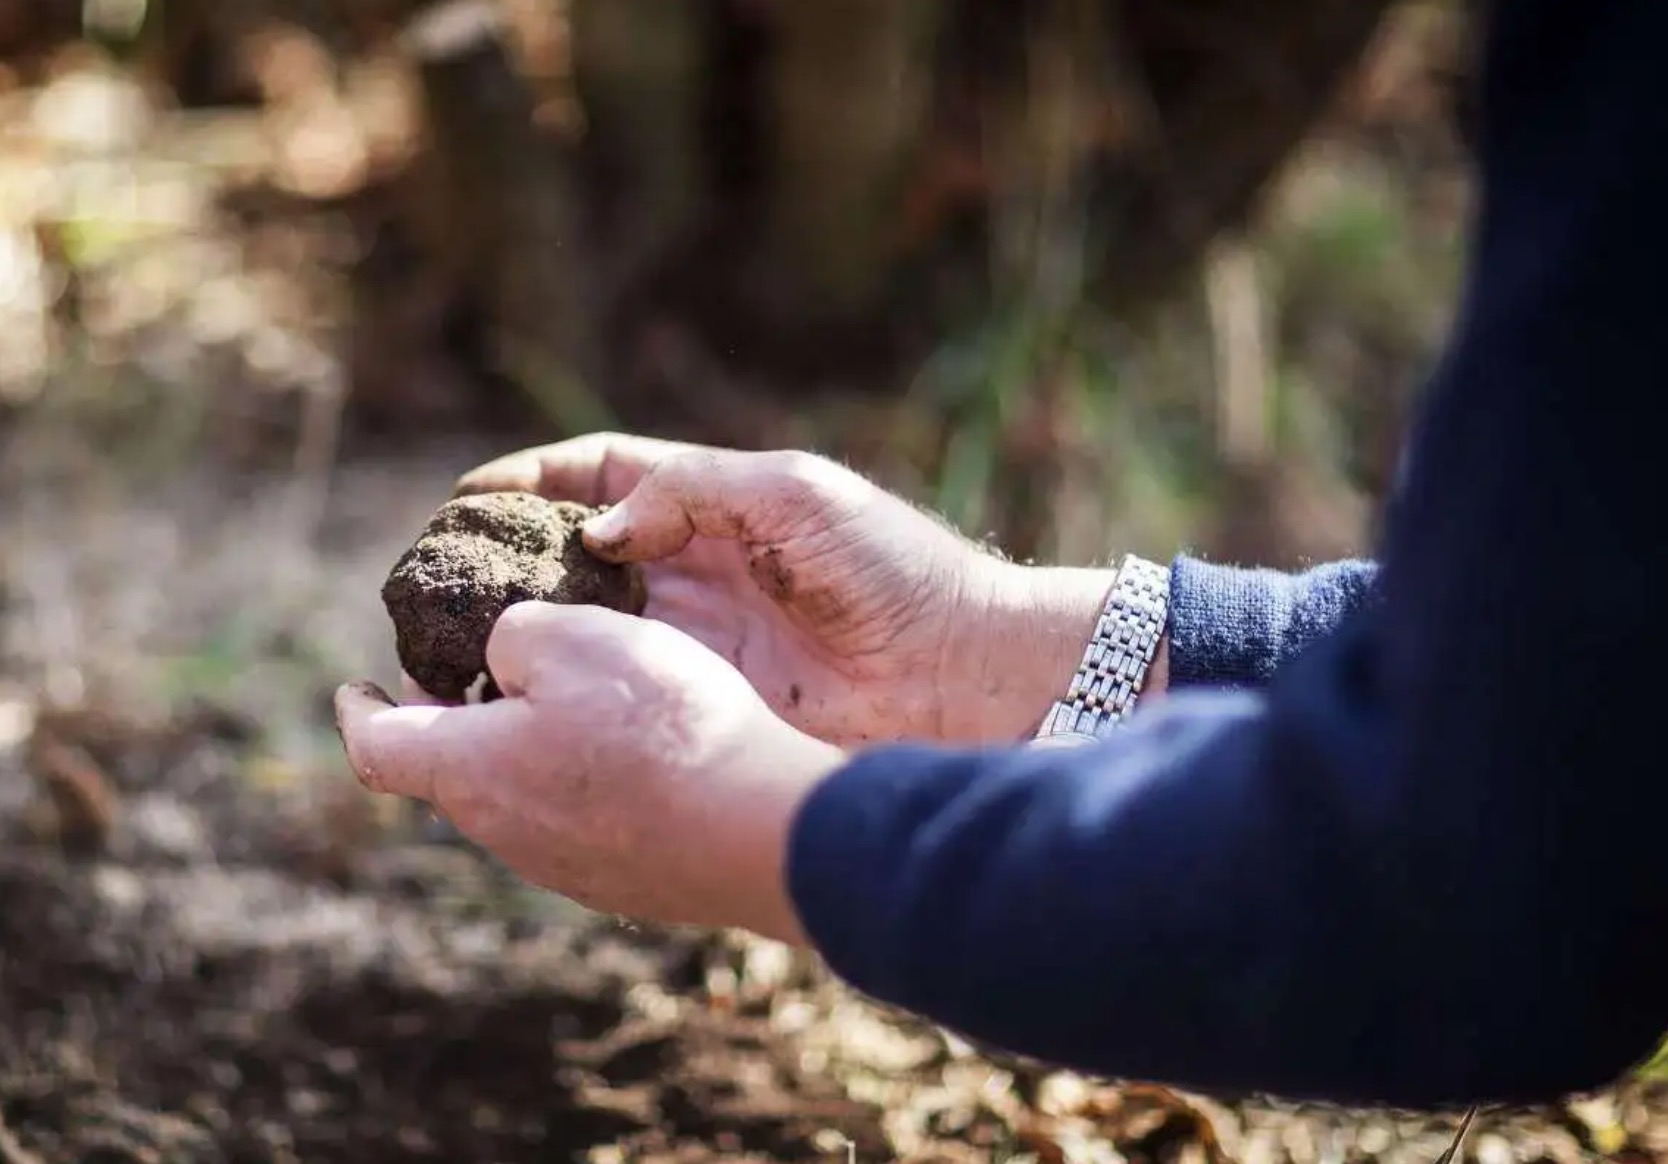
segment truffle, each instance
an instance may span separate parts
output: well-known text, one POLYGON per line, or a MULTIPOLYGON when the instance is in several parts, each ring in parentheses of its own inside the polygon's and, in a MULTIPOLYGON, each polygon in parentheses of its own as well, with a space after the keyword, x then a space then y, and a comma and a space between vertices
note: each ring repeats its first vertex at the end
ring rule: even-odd
MULTIPOLYGON (((647 596, 639 567, 606 563, 583 546, 579 527, 597 510, 571 503, 549 501, 529 493, 507 492, 459 497, 439 508, 416 541, 396 562, 380 593, 396 630, 396 651, 404 672, 433 697, 460 702, 486 672, 485 647, 493 626, 503 610, 521 601, 598 605, 635 615, 641 613, 647 596)), ((498 689, 488 674, 482 698, 496 697, 498 689)))

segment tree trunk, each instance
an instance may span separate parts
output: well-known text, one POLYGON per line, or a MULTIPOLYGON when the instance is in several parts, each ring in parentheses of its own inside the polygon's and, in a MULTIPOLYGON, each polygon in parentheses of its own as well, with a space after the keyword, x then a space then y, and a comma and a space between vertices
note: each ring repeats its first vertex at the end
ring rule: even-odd
POLYGON ((601 288, 614 294, 631 285, 647 268, 688 240, 706 206, 702 113, 707 93, 709 61, 703 5, 690 0, 668 5, 662 0, 572 0, 570 20, 576 88, 584 108, 588 206, 600 234, 609 240, 601 288))
POLYGON ((532 395, 544 411, 570 427, 588 426, 600 419, 590 386, 598 356, 589 343, 590 304, 579 295, 577 277, 588 253, 578 222, 570 166, 571 147, 536 118, 537 95, 515 63, 503 29, 488 21, 471 31, 456 30, 430 40, 420 34, 407 40, 419 66, 427 139, 419 163, 425 215, 419 234, 427 249, 479 305, 488 330, 486 347, 494 366, 487 371, 512 381, 532 395))
POLYGON ((774 46, 765 98, 772 133, 765 246, 775 262, 804 279, 810 311, 847 319, 873 309, 890 285, 893 267, 889 240, 906 170, 919 152, 930 124, 932 47, 942 9, 937 0, 822 0, 776 6, 773 15, 774 46))
POLYGON ((26 75, 34 61, 77 37, 81 31, 82 3, 78 0, 5 0, 0 5, 0 66, 9 69, 22 67, 26 75))
POLYGON ((1097 203, 1106 209, 1105 245, 1099 283, 1106 301, 1121 312, 1138 308, 1169 294, 1197 268, 1209 244, 1221 231, 1243 224, 1286 158, 1325 112, 1349 72, 1358 65, 1391 5, 1389 0, 1313 0, 1299 5, 1277 0, 1150 0, 1121 6, 1122 35, 1130 58, 1140 64, 1148 99, 1134 156, 1113 160, 1103 173, 1097 203))

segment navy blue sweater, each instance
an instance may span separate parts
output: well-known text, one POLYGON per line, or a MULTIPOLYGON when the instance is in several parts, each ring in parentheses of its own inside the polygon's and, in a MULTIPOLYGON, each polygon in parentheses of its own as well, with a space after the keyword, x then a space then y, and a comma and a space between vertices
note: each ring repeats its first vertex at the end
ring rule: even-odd
POLYGON ((1117 738, 1086 750, 883 747, 858 756, 811 796, 796 822, 788 861, 791 891, 811 938, 834 969, 863 991, 994 1044, 1089 1071, 1224 1092, 1420 1106, 1474 1101, 1535 1101, 1608 1083, 1646 1055, 1668 1025, 1668 975, 1654 952, 1668 934, 1668 806, 1664 690, 1664 431, 1650 403, 1668 383, 1668 4, 1653 0, 1498 0, 1487 39, 1477 149, 1482 193, 1458 321, 1424 398, 1375 567, 1343 564, 1295 577, 1175 562, 1174 695, 1143 709, 1117 738))

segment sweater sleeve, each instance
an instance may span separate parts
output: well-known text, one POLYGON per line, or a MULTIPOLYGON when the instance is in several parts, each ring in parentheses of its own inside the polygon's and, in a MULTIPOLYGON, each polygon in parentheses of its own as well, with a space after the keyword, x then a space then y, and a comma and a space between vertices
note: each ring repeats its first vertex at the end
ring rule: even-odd
MULTIPOLYGON (((1149 1079, 1202 1090, 1416 1106, 1477 1101, 1532 1102, 1607 1083, 1649 1052, 1668 1023, 1668 994, 1654 949, 1668 925, 1660 671, 1668 649, 1661 580, 1668 563, 1656 398, 1668 383, 1662 283, 1668 260, 1668 78, 1656 56, 1668 39, 1668 5, 1621 0, 1502 0, 1491 7, 1479 142, 1482 188, 1468 282, 1451 342, 1427 392, 1381 549, 1374 595, 1255 690, 1184 690, 1151 706, 1111 739, 1083 749, 962 750, 902 745, 861 754, 810 795, 796 820, 788 858, 789 889, 808 933, 834 969, 863 991, 994 1044, 1103 1075, 1149 1079)), ((1287 641, 1285 616, 1226 633, 1227 649, 1182 647, 1191 673, 1257 674, 1272 655, 1233 643, 1287 641)), ((1185 637, 1209 640, 1204 609, 1185 637)))
POLYGON ((1357 561, 1331 563, 1293 574, 1212 564, 1190 556, 1178 556, 1171 565, 1172 602, 1169 626, 1169 681, 1172 689, 1200 686, 1256 687, 1266 683, 1280 668, 1341 623, 1370 597, 1378 568, 1373 563, 1357 561))

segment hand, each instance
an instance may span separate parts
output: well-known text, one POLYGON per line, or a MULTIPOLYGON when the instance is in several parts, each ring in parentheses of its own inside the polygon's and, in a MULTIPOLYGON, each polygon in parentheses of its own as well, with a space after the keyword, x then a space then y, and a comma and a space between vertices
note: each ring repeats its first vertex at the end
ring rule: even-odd
POLYGON ((464 475, 459 493, 514 490, 615 508, 586 528, 587 543, 604 559, 644 563, 649 593, 646 615, 687 632, 735 665, 778 715, 806 733, 843 745, 909 739, 949 742, 1012 742, 1027 736, 1064 689, 1082 654, 1114 576, 1111 570, 1034 569, 1004 562, 903 501, 829 460, 801 452, 737 452, 613 434, 597 434, 506 456, 464 475))
POLYGON ((844 760, 843 753, 784 724, 727 661, 670 626, 597 608, 522 603, 503 613, 489 638, 486 660, 505 697, 482 705, 397 705, 368 685, 348 685, 336 693, 337 719, 351 766, 371 791, 420 798, 524 878, 598 910, 659 922, 748 928, 783 941, 803 941, 785 887, 785 861, 790 824, 802 796, 844 760))

